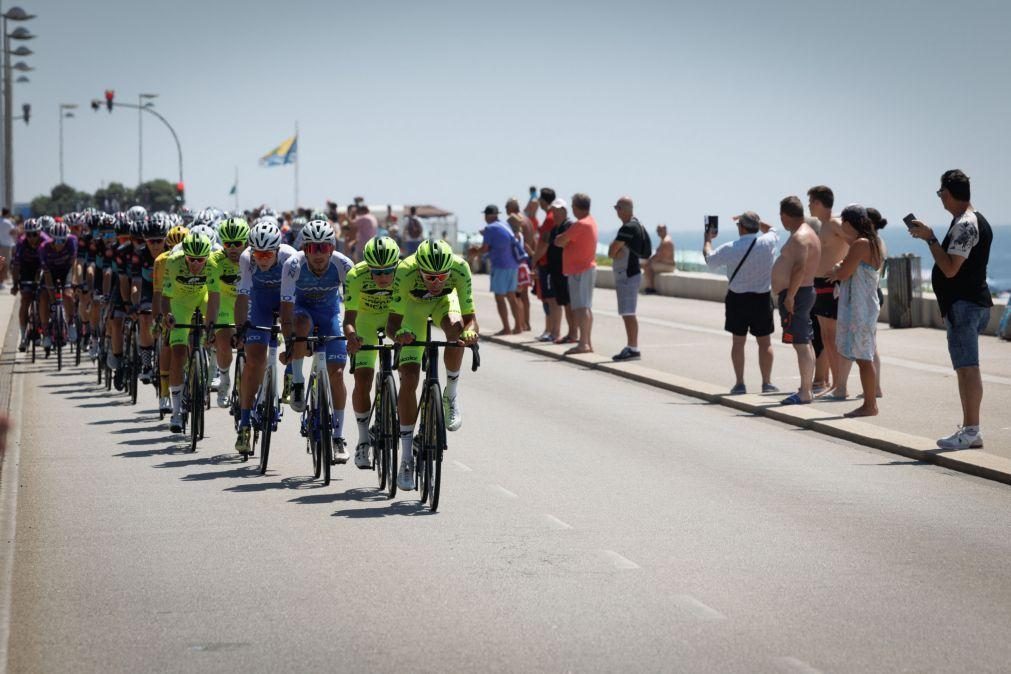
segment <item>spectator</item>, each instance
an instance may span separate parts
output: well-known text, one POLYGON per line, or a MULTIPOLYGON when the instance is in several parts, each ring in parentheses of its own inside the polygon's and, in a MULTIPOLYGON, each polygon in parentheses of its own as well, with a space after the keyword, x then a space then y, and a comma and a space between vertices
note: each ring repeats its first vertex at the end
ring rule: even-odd
MULTIPOLYGON (((557 256, 559 276, 561 272, 561 252, 550 245, 555 224, 555 191, 550 188, 541 188, 538 204, 545 212, 545 217, 537 231, 537 240, 532 257, 537 277, 537 292, 545 307, 545 331, 538 337, 538 341, 553 342, 560 339, 562 308, 558 295, 559 288, 552 284, 551 261, 557 256)), ((567 284, 565 284, 565 297, 567 305, 567 284)), ((561 213, 566 213, 564 207, 561 213)), ((564 205, 564 201, 559 200, 564 205)))
POLYGON ((645 285, 644 294, 656 294, 655 283, 657 274, 675 272, 675 247, 665 224, 659 224, 656 229, 659 241, 655 253, 642 264, 645 277, 645 285))
POLYGON ((813 384, 815 357, 811 343, 813 335, 811 311, 815 301, 814 281, 821 256, 821 247, 819 237, 812 227, 805 222, 803 204, 797 196, 783 198, 780 204, 780 217, 785 229, 791 233, 772 268, 771 288, 777 297, 783 331, 783 342, 794 346, 797 356, 800 375, 800 389, 780 402, 785 405, 808 404, 813 400, 813 384))
POLYGON ((878 415, 874 358, 876 350, 876 325, 880 310, 878 291, 879 271, 884 259, 884 251, 873 224, 864 207, 850 204, 841 214, 844 235, 849 243, 846 257, 834 266, 828 277, 829 282, 839 283, 840 291, 836 330, 837 350, 842 358, 857 362, 863 391, 863 405, 845 414, 848 418, 878 415))
POLYGON ((519 259, 516 252, 518 244, 510 228, 499 220, 499 208, 494 205, 488 205, 484 210, 486 226, 483 231, 483 244, 481 248, 481 255, 488 255, 490 265, 491 291, 495 296, 498 311, 503 327, 496 335, 517 334, 521 333, 521 322, 518 305, 515 295, 517 287, 519 259), (510 309, 514 318, 516 328, 510 329, 509 316, 510 309))
POLYGON ((405 256, 414 254, 424 237, 424 229, 421 221, 417 214, 417 206, 411 206, 404 228, 404 244, 403 251, 405 256))
POLYGON ((524 237, 523 228, 524 217, 518 213, 508 215, 508 223, 519 246, 519 251, 523 251, 519 263, 517 281, 516 297, 519 310, 521 331, 525 332, 532 330, 530 322, 530 303, 529 294, 531 283, 531 277, 530 262, 533 250, 524 237))
POLYGON ((371 239, 376 236, 378 229, 378 220, 370 213, 369 208, 366 204, 362 203, 357 205, 356 210, 357 215, 352 222, 352 227, 354 239, 354 254, 353 259, 357 262, 361 261, 365 244, 371 239))
POLYGON ((832 216, 832 207, 834 203, 834 193, 828 186, 820 185, 811 188, 808 192, 810 213, 822 223, 818 233, 821 244, 821 258, 815 280, 816 303, 812 312, 819 322, 823 351, 832 379, 832 387, 823 394, 827 399, 844 401, 847 397, 847 386, 850 364, 841 358, 836 347, 836 320, 838 309, 838 285, 828 281, 827 277, 836 265, 845 258, 848 248, 848 243, 843 233, 841 220, 832 216))
MULTIPOLYGON (((4 207, 0 213, 0 255, 6 262, 10 262, 11 252, 14 245, 15 225, 11 217, 11 209, 4 207)), ((7 264, 5 263, 0 270, 0 289, 6 288, 7 270, 7 264)))
MULTIPOLYGON (((887 259, 887 248, 881 235, 880 232, 889 222, 885 219, 877 209, 868 206, 867 210, 868 216, 873 224, 883 251, 883 259, 887 259)), ((874 363, 876 378, 876 397, 879 399, 883 397, 882 386, 882 366, 875 338, 875 348, 874 363)), ((879 278, 877 294, 879 305, 884 305, 884 297, 880 287, 880 273, 879 278)))
POLYGON ((629 196, 620 197, 614 207, 617 215, 622 224, 608 250, 608 256, 612 258, 619 317, 623 320, 626 333, 626 346, 612 358, 616 361, 638 360, 641 356, 638 346, 638 322, 636 316, 637 297, 642 278, 639 261, 640 257, 648 258, 650 245, 648 234, 645 229, 634 215, 634 204, 629 196))
POLYGON ((563 249, 563 272, 569 282, 569 292, 574 321, 578 330, 578 345, 566 351, 566 355, 592 353, 592 297, 596 274, 596 250, 598 239, 598 229, 596 221, 590 213, 591 201, 589 195, 578 193, 572 197, 572 208, 575 221, 565 232, 558 235, 555 240, 555 245, 563 249))
POLYGON ((725 330, 732 334, 731 359, 736 381, 730 393, 734 395, 747 393, 744 379, 745 359, 745 347, 749 330, 757 340, 759 366, 762 379, 762 394, 779 392, 770 380, 774 360, 771 336, 774 331, 774 320, 770 294, 772 270, 779 241, 777 232, 752 211, 747 211, 736 218, 739 239, 722 245, 714 251, 712 247, 713 231, 706 228, 703 252, 711 272, 723 266, 729 280, 728 289, 725 299, 725 330))
POLYGON ((963 414, 962 424, 953 435, 937 440, 937 446, 943 449, 983 448, 983 442, 980 425, 980 409, 983 391, 978 352, 978 337, 988 324, 992 300, 986 279, 992 236, 990 224, 970 203, 970 180, 961 170, 946 171, 941 178, 941 186, 937 193, 944 207, 953 217, 943 241, 939 243, 931 228, 915 219, 909 229, 912 236, 926 241, 935 263, 932 272, 932 283, 941 314, 945 318, 949 354, 957 377, 963 414))

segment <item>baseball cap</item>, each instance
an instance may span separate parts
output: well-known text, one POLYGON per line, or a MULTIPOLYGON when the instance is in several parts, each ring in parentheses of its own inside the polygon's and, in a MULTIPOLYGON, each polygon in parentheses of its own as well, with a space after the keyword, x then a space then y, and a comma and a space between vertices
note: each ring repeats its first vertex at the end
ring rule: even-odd
POLYGON ((492 214, 499 214, 499 209, 495 204, 490 204, 485 207, 483 212, 485 215, 492 214))
POLYGON ((551 208, 563 208, 567 209, 567 202, 562 198, 556 198, 551 204, 551 208))

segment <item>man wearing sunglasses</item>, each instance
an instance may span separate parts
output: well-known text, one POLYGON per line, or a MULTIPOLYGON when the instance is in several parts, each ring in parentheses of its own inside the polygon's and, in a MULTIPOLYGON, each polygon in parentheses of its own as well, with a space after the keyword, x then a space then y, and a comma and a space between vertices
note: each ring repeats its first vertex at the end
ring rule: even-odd
MULTIPOLYGON (((124 345, 123 325, 127 310, 131 303, 131 262, 134 252, 133 232, 134 226, 128 218, 126 213, 116 213, 115 239, 107 252, 109 263, 104 270, 103 293, 106 301, 110 306, 110 316, 107 326, 109 333, 111 346, 107 361, 108 367, 114 371, 113 386, 118 391, 122 391, 125 385, 122 364, 124 345)), ((134 211, 135 207, 130 210, 139 218, 140 211, 134 211)))
MULTIPOLYGON (((154 268, 156 260, 165 250, 165 239, 169 228, 168 219, 165 213, 157 212, 139 227, 143 241, 139 247, 135 242, 133 254, 130 259, 131 297, 131 306, 140 311, 153 309, 154 281, 154 268)), ((138 315, 141 364, 140 380, 146 385, 150 383, 154 375, 152 371, 153 365, 154 341, 152 330, 153 318, 150 313, 142 313, 138 315)))
MULTIPOLYGON (((425 340, 428 317, 444 331, 447 341, 457 340, 463 345, 475 344, 478 339, 478 328, 472 292, 471 272, 467 263, 453 252, 448 243, 442 240, 425 240, 415 254, 401 262, 395 276, 387 333, 395 336, 397 342, 408 347, 401 351, 399 369, 401 386, 397 403, 400 417, 401 463, 397 484, 402 490, 414 489, 414 470, 412 450, 413 434, 418 412, 416 392, 420 377, 420 368, 423 348, 406 346, 417 340, 425 340)), ((443 403, 447 430, 457 431, 462 424, 457 392, 463 355, 463 348, 447 348, 444 353, 447 381, 443 398, 443 403)))
POLYGON ((19 351, 26 351, 28 342, 27 325, 29 308, 35 297, 41 265, 40 256, 41 246, 50 239, 42 231, 40 220, 44 218, 26 220, 23 225, 24 233, 17 241, 11 262, 12 283, 11 294, 21 293, 21 301, 19 311, 19 320, 21 336, 19 351))
MULTIPOLYGON (((218 230, 218 236, 222 243, 222 248, 211 253, 210 259, 217 272, 209 284, 208 319, 210 324, 234 324, 234 312, 240 276, 239 261, 246 247, 250 231, 248 224, 243 218, 231 218, 222 222, 218 230)), ((211 382, 211 391, 217 391, 217 405, 224 409, 229 403, 230 376, 229 372, 232 361, 232 339, 235 329, 229 328, 214 330, 213 339, 216 354, 217 372, 211 382)))
MULTIPOLYGON (((71 234, 67 225, 59 221, 52 226, 52 238, 40 245, 39 252, 40 264, 48 292, 40 297, 40 316, 43 326, 49 326, 50 308, 49 298, 58 286, 62 290, 70 281, 71 273, 76 265, 78 250, 78 238, 71 234)), ((64 299, 65 315, 69 317, 73 316, 75 308, 73 292, 71 288, 66 288, 64 299)), ((67 325, 69 342, 75 342, 77 337, 73 321, 68 319, 67 325)), ((52 347, 52 338, 47 329, 43 336, 43 348, 48 349, 52 347)))
POLYGON ((170 330, 169 341, 172 353, 169 377, 169 387, 172 410, 169 429, 174 433, 181 433, 183 429, 181 413, 181 407, 184 367, 189 355, 189 328, 174 328, 175 323, 189 324, 195 310, 200 307, 206 313, 209 280, 216 272, 214 266, 208 262, 212 247, 210 241, 205 235, 189 233, 182 241, 180 250, 171 254, 166 265, 166 274, 162 287, 162 308, 165 318, 166 327, 170 330))
MULTIPOLYGON (((189 229, 178 225, 171 228, 165 236, 163 251, 155 260, 153 276, 153 298, 152 303, 156 317, 156 323, 161 323, 164 317, 163 291, 168 259, 176 252, 176 248, 189 233, 189 229)), ((161 350, 159 360, 159 409, 164 414, 171 414, 172 408, 169 385, 172 357, 172 352, 167 334, 163 333, 162 338, 158 346, 161 350)))
POLYGON ((378 330, 386 330, 395 272, 400 261, 400 251, 394 239, 387 237, 375 237, 367 242, 363 251, 363 261, 354 266, 348 274, 345 283, 345 296, 346 310, 343 327, 349 353, 354 357, 354 390, 352 396, 352 404, 358 428, 358 441, 355 454, 355 465, 360 469, 369 469, 371 465, 369 454, 370 438, 368 425, 371 409, 371 392, 377 356, 377 351, 358 351, 361 345, 378 345, 378 330))
POLYGON ((292 247, 282 243, 282 234, 274 219, 265 219, 253 226, 248 237, 248 248, 241 253, 239 264, 240 278, 235 306, 235 323, 243 327, 240 338, 244 344, 246 363, 240 391, 241 411, 235 449, 242 454, 250 454, 252 410, 258 388, 265 373, 269 333, 254 326, 271 326, 280 309, 281 297, 281 278, 285 262, 297 252, 292 247))
MULTIPOLYGON (((336 250, 336 236, 330 224, 322 220, 312 220, 302 228, 302 249, 286 261, 282 275, 280 317, 283 335, 306 337, 317 326, 319 337, 335 337, 341 335, 341 293, 345 278, 352 266, 351 260, 336 250)), ((347 360, 346 343, 342 340, 334 340, 325 344, 327 370, 331 389, 332 413, 332 433, 335 463, 345 464, 349 458, 343 434, 344 408, 347 396, 342 374, 347 360)), ((295 412, 300 413, 306 408, 303 362, 307 352, 305 343, 288 339, 282 361, 292 365, 292 385, 290 405, 295 412)))

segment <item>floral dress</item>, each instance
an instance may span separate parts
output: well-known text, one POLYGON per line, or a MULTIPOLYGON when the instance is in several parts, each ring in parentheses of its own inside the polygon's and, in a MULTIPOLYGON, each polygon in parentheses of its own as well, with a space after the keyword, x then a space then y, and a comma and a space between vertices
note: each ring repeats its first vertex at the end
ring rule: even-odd
POLYGON ((865 262, 860 262, 853 275, 840 284, 840 292, 837 323, 836 345, 840 354, 848 360, 873 360, 876 347, 876 325, 880 310, 878 291, 879 274, 876 268, 865 262))

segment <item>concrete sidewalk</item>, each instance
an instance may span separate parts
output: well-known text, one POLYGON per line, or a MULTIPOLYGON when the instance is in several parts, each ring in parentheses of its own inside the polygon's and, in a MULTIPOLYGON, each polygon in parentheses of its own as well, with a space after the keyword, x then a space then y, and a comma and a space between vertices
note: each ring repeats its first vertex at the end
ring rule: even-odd
MULTIPOLYGON (((951 434, 962 418, 956 381, 950 366, 944 332, 927 328, 896 330, 878 324, 878 343, 883 362, 883 399, 879 402, 880 416, 858 420, 843 419, 843 413, 859 405, 860 383, 854 366, 849 383, 850 401, 821 401, 798 408, 782 407, 777 402, 800 384, 793 348, 780 343, 777 325, 773 381, 784 393, 773 395, 727 395, 735 380, 730 360, 730 335, 723 331, 723 307, 722 303, 657 296, 640 296, 639 305, 641 361, 615 364, 610 358, 625 345, 624 327, 616 311, 615 291, 597 288, 594 293, 594 355, 566 358, 583 365, 786 422, 920 460, 1011 483, 1011 344, 989 337, 980 338, 985 390, 982 414, 985 449, 945 452, 936 448, 936 438, 951 434)), ((532 339, 545 325, 536 299, 532 312, 533 334, 492 339, 497 342, 559 358, 568 346, 545 345, 532 339)), ((487 280, 476 277, 476 297, 483 335, 489 335, 501 328, 492 294, 483 291, 487 280)), ((761 391, 756 350, 752 339, 747 347, 746 382, 750 391, 761 391)))

